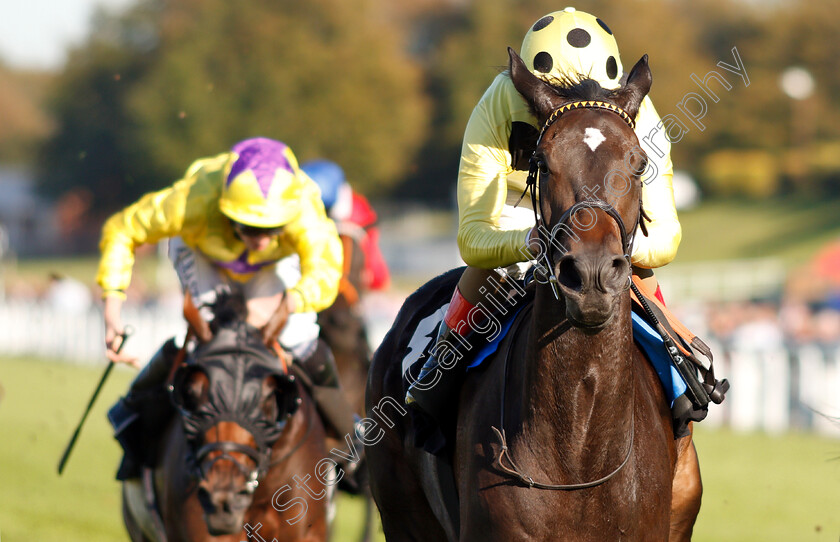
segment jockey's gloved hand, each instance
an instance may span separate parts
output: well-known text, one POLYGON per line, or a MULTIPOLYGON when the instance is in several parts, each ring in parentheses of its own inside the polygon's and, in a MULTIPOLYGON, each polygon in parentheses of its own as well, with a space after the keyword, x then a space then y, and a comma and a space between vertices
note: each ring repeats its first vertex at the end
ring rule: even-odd
POLYGON ((121 320, 121 309, 123 302, 122 297, 117 295, 106 295, 104 302, 104 314, 105 334, 106 356, 111 362, 118 363, 125 363, 133 366, 138 367, 138 357, 119 349, 124 338, 124 327, 121 320))
POLYGON ((279 335, 284 328, 288 320, 290 314, 294 313, 295 307, 294 298, 285 292, 277 308, 271 316, 268 321, 261 329, 263 341, 268 348, 272 348, 279 335))

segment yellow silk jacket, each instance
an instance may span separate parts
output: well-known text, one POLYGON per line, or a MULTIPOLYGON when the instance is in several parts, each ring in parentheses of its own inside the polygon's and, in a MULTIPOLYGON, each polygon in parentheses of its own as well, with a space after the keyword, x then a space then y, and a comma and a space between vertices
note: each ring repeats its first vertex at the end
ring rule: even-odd
MULTIPOLYGON (((463 142, 457 187, 459 214, 458 243, 462 258, 468 265, 487 269, 505 266, 526 260, 523 252, 529 227, 514 229, 501 227, 500 221, 503 205, 515 203, 525 188, 527 171, 514 168, 510 147, 513 122, 525 123, 538 130, 537 122, 506 72, 498 75, 475 107, 467 125, 463 142)), ((673 166, 670 157, 670 143, 661 134, 655 142, 665 158, 643 146, 658 172, 654 179, 644 178, 642 194, 644 209, 651 219, 647 237, 637 232, 631 262, 639 267, 653 268, 665 265, 674 259, 681 237, 681 229, 674 203, 672 182, 673 166)), ((641 142, 661 121, 650 99, 646 96, 637 115, 636 132, 641 142)))
POLYGON ((196 161, 188 169, 185 176, 171 187, 145 195, 138 201, 110 217, 105 223, 100 244, 101 256, 97 281, 106 294, 123 292, 130 283, 136 246, 147 243, 155 243, 165 238, 180 236, 187 245, 203 254, 217 266, 221 272, 240 282, 245 282, 258 270, 294 253, 300 256, 302 278, 290 293, 295 299, 297 312, 320 311, 330 306, 336 297, 343 266, 342 246, 334 223, 326 216, 317 185, 303 173, 299 173, 302 183, 301 212, 298 218, 286 225, 281 234, 263 251, 250 253, 234 233, 229 220, 220 212, 218 203, 225 177, 234 158, 231 153, 224 153, 217 156, 196 161))

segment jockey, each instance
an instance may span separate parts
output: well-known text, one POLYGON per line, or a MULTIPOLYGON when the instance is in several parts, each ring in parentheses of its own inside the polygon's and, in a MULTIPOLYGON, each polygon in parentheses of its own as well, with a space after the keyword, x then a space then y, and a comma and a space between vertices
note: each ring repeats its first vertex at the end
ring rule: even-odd
POLYGON ((376 225, 377 221, 377 214, 365 197, 354 191, 346 180, 343 169, 335 163, 325 160, 313 160, 302 165, 301 169, 319 186, 323 203, 329 217, 336 222, 339 233, 355 238, 359 243, 364 256, 363 285, 367 290, 385 290, 389 287, 390 277, 388 267, 379 247, 379 231, 376 225))
MULTIPOLYGON (((480 303, 491 311, 494 303, 482 302, 485 295, 506 280, 523 278, 527 260, 537 252, 534 214, 528 197, 514 207, 526 187, 528 164, 540 127, 525 101, 516 90, 507 71, 496 77, 473 110, 464 135, 457 187, 459 215, 457 240, 462 258, 468 265, 455 290, 438 334, 438 343, 457 333, 460 337, 448 344, 476 345, 481 335, 471 328, 467 314, 480 303)), ((602 20, 573 8, 566 8, 541 17, 524 36, 520 56, 532 73, 548 82, 586 77, 596 80, 604 89, 618 89, 623 83, 623 72, 617 44, 611 30, 602 20)), ((681 237, 681 229, 674 204, 669 140, 661 135, 646 150, 651 164, 642 179, 643 206, 650 219, 647 236, 636 234, 632 255, 633 273, 641 277, 651 292, 658 290, 652 269, 669 263, 675 256, 681 237)), ((461 355, 455 367, 443 369, 434 356, 430 356, 406 396, 406 403, 437 417, 437 411, 459 386, 467 364, 461 355)), ((649 97, 645 97, 636 119, 636 132, 641 143, 655 130, 660 119, 649 97)))
MULTIPOLYGON (((239 141, 230 151, 193 162, 182 179, 162 190, 147 194, 105 222, 100 248, 102 253, 97 280, 103 291, 106 353, 110 361, 136 364, 136 358, 118 350, 122 331, 121 308, 130 282, 136 246, 169 238, 169 254, 188 302, 192 303, 205 323, 214 318, 210 307, 221 288, 240 291, 246 302, 249 323, 262 330, 267 346, 278 340, 309 375, 315 387, 334 388, 340 392, 332 355, 327 355, 331 366, 312 367, 317 348, 326 348, 317 338, 316 312, 325 309, 335 301, 342 268, 342 247, 333 222, 327 218, 315 184, 300 170, 292 150, 283 143, 262 137, 239 141)), ((118 479, 138 477, 142 464, 124 442, 137 442, 136 432, 148 424, 143 410, 156 408, 146 400, 148 390, 161 390, 177 352, 171 340, 159 350, 134 381, 128 394, 113 407, 108 415, 126 452, 118 479)), ((346 433, 355 437, 355 420, 347 402, 336 405, 317 404, 327 427, 342 440, 346 433)), ((330 402, 343 401, 343 393, 330 393, 330 402)), ((208 340, 209 329, 196 330, 201 340, 208 340)), ((356 465, 348 465, 348 476, 356 465)))

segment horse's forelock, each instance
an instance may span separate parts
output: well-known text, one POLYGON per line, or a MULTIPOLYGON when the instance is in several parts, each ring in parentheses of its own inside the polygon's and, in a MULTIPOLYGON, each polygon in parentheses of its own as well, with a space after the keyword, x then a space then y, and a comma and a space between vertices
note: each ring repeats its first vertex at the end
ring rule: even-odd
POLYGON ((558 78, 553 76, 547 81, 559 97, 571 101, 575 101, 598 100, 610 102, 614 99, 616 92, 612 90, 603 88, 599 82, 584 75, 580 74, 570 75, 564 74, 558 78))
POLYGON ((213 315, 213 319, 209 326, 215 335, 219 329, 239 326, 246 320, 247 314, 247 305, 243 294, 240 290, 233 291, 224 289, 217 292, 216 300, 212 303, 211 308, 213 315))

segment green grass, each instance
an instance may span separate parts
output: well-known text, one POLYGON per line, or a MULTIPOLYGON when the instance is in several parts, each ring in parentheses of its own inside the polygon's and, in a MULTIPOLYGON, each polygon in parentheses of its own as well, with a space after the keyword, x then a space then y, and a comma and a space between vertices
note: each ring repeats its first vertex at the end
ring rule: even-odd
POLYGON ((824 243, 840 237, 840 199, 827 199, 822 201, 774 199, 761 201, 724 201, 707 203, 694 210, 680 212, 683 237, 675 263, 686 263, 699 261, 774 257, 782 260, 789 265, 799 265, 814 255, 824 243))
MULTIPOLYGON (((103 369, 20 359, 0 359, 0 378, 5 396, 0 403, 0 535, 7 542, 34 540, 41 542, 89 542, 125 540, 120 513, 119 485, 112 479, 120 453, 104 417, 106 408, 125 390, 134 372, 127 370, 114 371, 90 416, 62 478, 55 473, 58 460, 103 369)), ((797 434, 772 436, 706 429, 699 423, 696 439, 704 482, 704 500, 693 540, 700 542, 746 542, 837 541, 840 536, 840 440, 797 434)), ((334 540, 339 542, 355 540, 359 529, 362 503, 357 499, 341 499, 334 540)))
POLYGON ((700 542, 766 542, 837 541, 840 537, 840 441, 811 435, 791 434, 780 436, 734 434, 729 431, 705 431, 699 423, 696 441, 704 484, 703 503, 693 540, 700 542))

